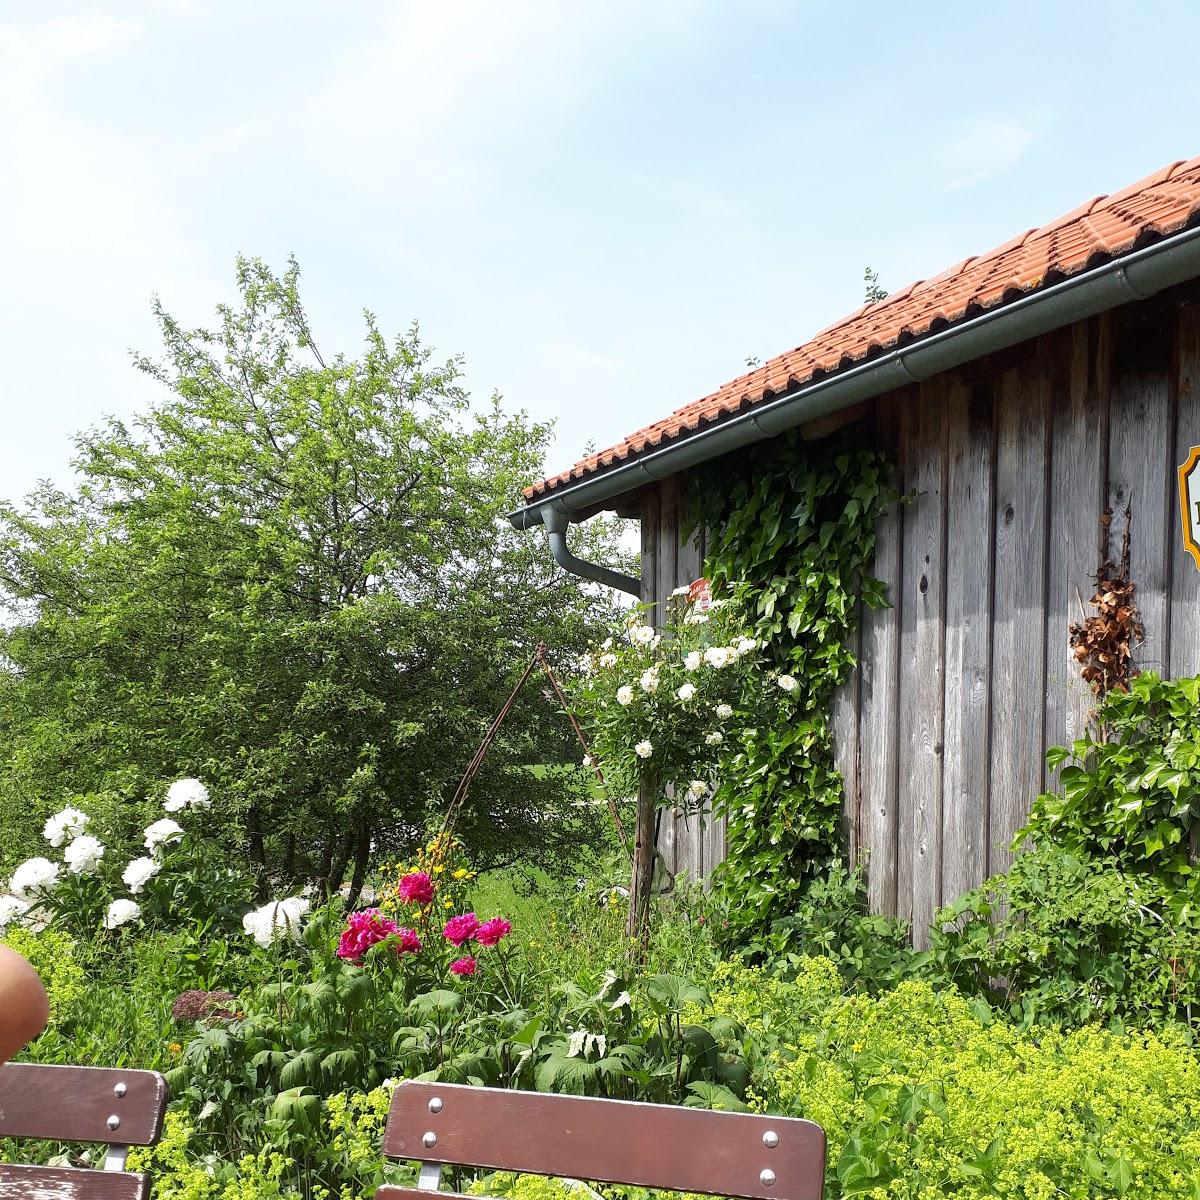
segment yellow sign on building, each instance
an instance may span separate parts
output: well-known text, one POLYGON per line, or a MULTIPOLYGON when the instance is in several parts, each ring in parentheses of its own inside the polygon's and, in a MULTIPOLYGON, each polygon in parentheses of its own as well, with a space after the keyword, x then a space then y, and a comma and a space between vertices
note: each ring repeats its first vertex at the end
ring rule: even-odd
POLYGON ((1200 569, 1200 445, 1191 448, 1188 458, 1179 469, 1179 483, 1184 542, 1186 548, 1192 556, 1197 568, 1200 569))

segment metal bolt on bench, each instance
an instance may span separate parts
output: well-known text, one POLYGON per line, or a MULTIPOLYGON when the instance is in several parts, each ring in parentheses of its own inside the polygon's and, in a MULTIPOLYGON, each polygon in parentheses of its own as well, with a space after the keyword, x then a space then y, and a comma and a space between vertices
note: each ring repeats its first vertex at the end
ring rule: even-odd
POLYGON ((440 1189, 443 1165, 452 1165, 756 1200, 822 1200, 826 1147, 823 1129, 808 1120, 601 1099, 429 1083, 402 1082, 394 1092, 384 1139, 384 1156, 421 1162, 417 1188, 384 1186, 376 1194, 377 1200, 425 1200, 440 1189))
POLYGON ((107 1147, 103 1170, 0 1164, 0 1200, 146 1200, 149 1190, 147 1177, 125 1171, 129 1146, 152 1146, 160 1135, 167 1094, 163 1076, 149 1071, 8 1063, 0 1068, 0 1137, 8 1137, 103 1144, 107 1147))

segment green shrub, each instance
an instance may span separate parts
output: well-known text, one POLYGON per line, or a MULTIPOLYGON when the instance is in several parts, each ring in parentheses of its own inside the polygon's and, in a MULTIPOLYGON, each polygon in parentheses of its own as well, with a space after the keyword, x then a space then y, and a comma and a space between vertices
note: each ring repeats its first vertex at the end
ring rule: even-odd
POLYGON ((75 942, 67 933, 54 929, 47 929, 38 934, 13 924, 0 937, 0 942, 26 958, 37 972, 46 990, 50 1003, 51 1021, 57 1023, 63 1020, 86 990, 87 982, 84 969, 78 960, 75 942))

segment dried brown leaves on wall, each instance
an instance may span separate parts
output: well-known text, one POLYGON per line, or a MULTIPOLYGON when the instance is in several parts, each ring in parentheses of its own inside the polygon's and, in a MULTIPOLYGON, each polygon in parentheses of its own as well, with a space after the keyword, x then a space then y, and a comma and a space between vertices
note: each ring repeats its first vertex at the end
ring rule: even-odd
POLYGON ((1112 691, 1127 691, 1132 676, 1132 650, 1144 641, 1145 631, 1135 599, 1136 585, 1129 577, 1130 563, 1131 510, 1127 507, 1120 560, 1116 565, 1111 561, 1109 544, 1112 516, 1112 509, 1107 509, 1101 519, 1105 532, 1105 552, 1095 579, 1096 588, 1090 602, 1097 612, 1069 626, 1070 644, 1084 679, 1099 700, 1112 691))

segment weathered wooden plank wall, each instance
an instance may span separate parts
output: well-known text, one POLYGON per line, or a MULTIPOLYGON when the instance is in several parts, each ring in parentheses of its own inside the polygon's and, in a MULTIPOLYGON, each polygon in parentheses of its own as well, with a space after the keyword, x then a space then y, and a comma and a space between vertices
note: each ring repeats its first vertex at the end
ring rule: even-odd
MULTIPOLYGON (((1102 512, 1113 506, 1112 553, 1119 553, 1126 506, 1132 511, 1131 564, 1148 635, 1137 664, 1172 677, 1200 673, 1200 575, 1181 545, 1176 470, 1191 445, 1200 444, 1200 286, 1192 285, 1099 316, 880 399, 862 435, 894 458, 903 488, 916 494, 881 518, 874 571, 887 584, 894 607, 865 613, 858 639, 860 669, 836 700, 833 717, 838 760, 845 782, 847 839, 857 861, 865 862, 871 907, 912 920, 918 945, 936 909, 1010 862, 1010 844, 1038 793, 1052 783, 1044 764, 1047 746, 1072 742, 1085 728, 1092 701, 1068 649, 1068 625, 1085 613, 1103 546, 1102 512)), ((643 568, 647 600, 657 600, 700 574, 703 547, 679 544, 684 484, 677 476, 643 498, 643 568)), ((724 853, 723 829, 672 818, 660 841, 668 866, 700 876, 724 853)))

